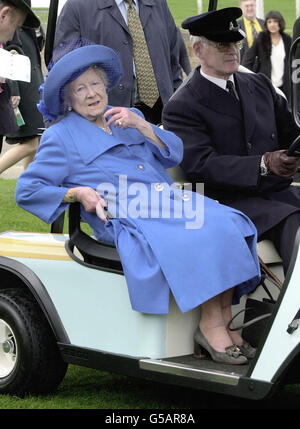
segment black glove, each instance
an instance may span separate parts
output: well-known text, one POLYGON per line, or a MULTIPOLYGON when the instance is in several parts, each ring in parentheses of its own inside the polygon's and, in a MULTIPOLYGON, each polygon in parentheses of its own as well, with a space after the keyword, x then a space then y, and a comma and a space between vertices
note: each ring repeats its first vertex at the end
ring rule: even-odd
POLYGON ((268 173, 272 173, 281 177, 288 177, 292 176, 296 173, 298 165, 298 158, 291 156, 287 156, 287 150, 279 150, 272 152, 267 152, 263 155, 265 163, 268 173))

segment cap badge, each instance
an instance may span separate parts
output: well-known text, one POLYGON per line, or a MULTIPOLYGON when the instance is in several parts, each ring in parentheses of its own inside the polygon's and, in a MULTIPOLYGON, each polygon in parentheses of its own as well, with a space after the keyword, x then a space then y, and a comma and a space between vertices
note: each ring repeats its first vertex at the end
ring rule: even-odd
POLYGON ((231 31, 238 31, 239 27, 237 23, 235 26, 233 22, 230 22, 229 29, 231 31))

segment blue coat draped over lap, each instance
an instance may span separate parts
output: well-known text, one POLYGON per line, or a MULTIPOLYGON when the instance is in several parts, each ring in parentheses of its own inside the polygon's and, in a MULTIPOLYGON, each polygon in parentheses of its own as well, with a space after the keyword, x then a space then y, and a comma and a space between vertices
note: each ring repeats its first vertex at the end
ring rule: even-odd
POLYGON ((51 224, 67 206, 62 200, 68 188, 79 186, 91 186, 104 196, 108 203, 108 210, 115 217, 104 224, 94 213, 87 213, 82 208, 82 216, 93 228, 95 236, 100 240, 115 242, 122 262, 133 309, 149 313, 167 313, 169 309, 169 295, 171 290, 181 311, 187 311, 229 288, 236 286, 235 301, 255 287, 259 277, 259 267, 256 251, 256 229, 248 218, 236 210, 221 205, 199 194, 169 186, 173 183, 165 169, 180 163, 182 156, 182 141, 173 134, 152 125, 155 132, 167 147, 163 149, 147 139, 134 128, 121 129, 110 126, 114 135, 110 135, 74 112, 70 112, 59 122, 48 128, 44 134, 35 160, 19 178, 16 190, 16 200, 19 205, 51 224), (228 246, 230 246, 230 260, 228 256, 228 246))

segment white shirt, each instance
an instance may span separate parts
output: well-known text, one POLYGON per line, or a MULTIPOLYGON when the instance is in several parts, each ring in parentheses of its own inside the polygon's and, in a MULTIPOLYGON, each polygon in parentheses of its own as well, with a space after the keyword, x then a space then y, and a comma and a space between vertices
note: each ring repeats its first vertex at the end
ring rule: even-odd
MULTIPOLYGON (((226 91, 229 92, 227 88, 226 87, 227 80, 219 78, 218 78, 208 75, 202 71, 201 67, 200 69, 200 73, 203 77, 207 79, 221 88, 226 91)), ((231 75, 228 80, 231 80, 233 83, 234 85, 234 80, 233 75, 231 75)))
POLYGON ((282 38, 282 36, 278 45, 272 45, 271 58, 270 56, 271 62, 271 80, 274 86, 279 87, 281 87, 283 83, 284 65, 284 60, 286 55, 282 38))
MULTIPOLYGON (((115 2, 119 9, 123 17, 126 24, 127 24, 127 14, 128 4, 126 1, 122 0, 115 0, 115 2)), ((133 0, 133 5, 135 8, 137 12, 138 15, 139 13, 138 0, 133 0)))

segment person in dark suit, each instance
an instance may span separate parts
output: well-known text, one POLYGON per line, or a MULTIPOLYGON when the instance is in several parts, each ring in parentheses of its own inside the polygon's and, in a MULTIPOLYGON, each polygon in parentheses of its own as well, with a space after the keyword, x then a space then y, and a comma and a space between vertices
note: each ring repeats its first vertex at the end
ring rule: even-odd
POLYGON ((290 98, 289 54, 291 46, 292 40, 288 34, 284 32, 285 28, 285 20, 279 11, 271 11, 267 13, 262 30, 258 35, 250 49, 248 49, 243 62, 243 65, 253 71, 263 73, 271 79, 273 84, 282 90, 289 100, 290 98))
POLYGON ((187 19, 181 26, 188 29, 193 37, 193 49, 200 61, 201 66, 196 69, 190 80, 175 93, 164 108, 163 115, 163 124, 165 128, 176 133, 184 141, 184 157, 181 165, 189 181, 193 183, 204 182, 206 195, 247 214, 257 228, 259 240, 267 237, 272 240, 283 260, 284 272, 288 269, 296 233, 300 224, 300 188, 291 185, 297 166, 298 157, 288 157, 285 151, 299 134, 286 100, 276 92, 270 80, 264 74, 243 73, 237 72, 239 64, 238 44, 244 38, 235 20, 242 14, 240 8, 226 8, 187 19))
POLYGON ((191 71, 191 66, 189 57, 185 42, 181 33, 181 30, 177 27, 178 36, 179 48, 179 62, 185 74, 188 75, 191 71))
POLYGON ((244 31, 246 35, 245 39, 243 41, 243 46, 240 51, 241 63, 242 65, 246 54, 248 50, 252 45, 255 39, 262 29, 263 28, 264 20, 256 17, 256 0, 240 0, 240 7, 242 11, 242 18, 237 21, 242 31, 244 31))
POLYGON ((127 14, 129 5, 127 1, 120 0, 68 0, 64 6, 58 19, 55 38, 55 47, 61 44, 80 37, 109 47, 115 50, 120 56, 124 71, 124 74, 117 87, 112 90, 109 96, 109 104, 114 106, 135 107, 139 108, 151 123, 160 123, 162 107, 182 82, 182 74, 179 62, 179 46, 176 26, 167 4, 166 0, 134 0, 133 5, 139 16, 142 26, 153 68, 158 91, 158 98, 152 107, 141 101, 137 82, 136 65, 133 59, 133 40, 129 30, 127 14))
MULTIPOLYGON (((23 24, 31 28, 40 27, 40 22, 38 18, 24 0, 6 0, 4 1, 0 0, 0 49, 2 45, 12 38, 17 27, 23 25, 23 24)), ((8 132, 13 132, 18 128, 10 98, 10 91, 3 78, 1 79, 0 86, 0 153, 2 149, 2 142, 3 136, 8 132)))
MULTIPOLYGON (((42 27, 39 30, 39 37, 37 37, 34 29, 23 26, 16 31, 13 41, 6 44, 6 49, 16 49, 30 58, 31 66, 31 77, 30 82, 12 81, 8 82, 11 92, 13 101, 13 105, 18 107, 22 116, 24 124, 20 126, 17 131, 6 135, 6 143, 13 145, 10 150, 4 153, 0 158, 0 174, 8 168, 20 161, 24 159, 23 165, 25 170, 33 159, 39 144, 40 137, 44 124, 43 118, 37 107, 40 97, 39 89, 44 80, 41 65, 41 57, 40 52, 44 45, 45 39, 42 27)), ((30 0, 26 0, 30 6, 30 0)))

